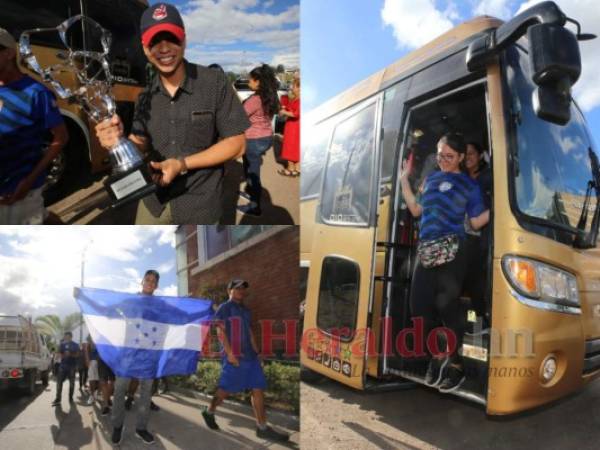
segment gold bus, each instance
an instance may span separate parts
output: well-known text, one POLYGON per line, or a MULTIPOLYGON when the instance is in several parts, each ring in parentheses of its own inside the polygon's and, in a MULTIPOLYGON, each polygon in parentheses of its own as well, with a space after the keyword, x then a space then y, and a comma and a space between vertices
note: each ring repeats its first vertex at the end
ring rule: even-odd
POLYGON ((510 414, 550 402, 576 390, 600 375, 600 256, 595 247, 598 226, 599 168, 594 146, 581 111, 569 95, 581 69, 578 40, 593 37, 565 29, 566 17, 553 2, 544 2, 505 22, 485 16, 463 23, 308 113, 302 129, 303 171, 301 183, 301 267, 305 296, 301 358, 305 380, 324 376, 361 390, 424 385, 422 361, 414 357, 415 332, 408 304, 412 273, 415 265, 418 223, 408 212, 399 187, 399 168, 404 160, 413 159, 413 191, 435 167, 436 142, 443 133, 453 130, 482 145, 489 152, 492 177, 491 214, 486 257, 468 270, 478 270, 485 279, 485 313, 478 317, 465 294, 456 305, 464 308, 467 327, 461 352, 468 379, 454 394, 482 404, 490 415, 510 414), (485 315, 492 327, 481 327, 485 315))
MULTIPOLYGON (((122 117, 127 131, 131 124, 135 101, 146 82, 146 59, 141 46, 139 28, 141 15, 148 5, 146 0, 55 0, 51 1, 33 0, 0 0, 0 27, 7 29, 17 40, 23 30, 38 28, 54 28, 70 17, 83 13, 111 32, 112 40, 110 55, 111 72, 114 79, 113 90, 117 103, 118 114, 122 117)), ((52 203, 71 192, 89 179, 89 174, 101 172, 110 168, 107 152, 101 148, 93 130, 93 125, 77 104, 69 104, 66 100, 58 99, 58 105, 67 125, 70 137, 69 142, 61 154, 50 167, 45 195, 46 203, 52 203)), ((44 67, 62 62, 57 55, 65 49, 57 33, 40 33, 32 35, 31 43, 33 52, 44 67)), ((67 36, 73 48, 90 50, 94 37, 80 25, 78 29, 71 30, 67 36)), ((65 75, 59 79, 66 86, 73 89, 78 83, 74 77, 65 75)), ((39 80, 39 76, 22 67, 23 72, 39 80)))

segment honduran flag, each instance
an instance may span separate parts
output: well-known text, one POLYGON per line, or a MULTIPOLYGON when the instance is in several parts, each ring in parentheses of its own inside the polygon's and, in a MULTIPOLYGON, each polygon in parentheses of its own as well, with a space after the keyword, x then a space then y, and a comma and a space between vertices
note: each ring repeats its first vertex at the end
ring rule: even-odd
POLYGON ((213 312, 210 300, 185 297, 151 296, 139 294, 124 293, 92 288, 75 288, 74 295, 79 305, 88 329, 102 359, 119 377, 156 378, 170 375, 195 373, 199 355, 209 331, 213 312))

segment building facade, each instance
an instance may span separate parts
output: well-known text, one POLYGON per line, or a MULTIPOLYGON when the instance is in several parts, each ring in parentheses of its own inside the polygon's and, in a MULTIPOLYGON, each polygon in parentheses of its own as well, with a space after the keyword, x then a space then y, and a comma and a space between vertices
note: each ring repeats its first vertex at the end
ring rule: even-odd
MULTIPOLYGON (((207 298, 219 303, 227 299, 226 285, 233 278, 245 279, 250 284, 244 304, 250 309, 252 316, 252 331, 260 346, 263 338, 267 338, 270 330, 274 335, 285 334, 286 328, 284 321, 294 321, 297 327, 300 300, 298 288, 299 284, 299 230, 297 226, 283 226, 243 225, 233 226, 211 225, 196 226, 192 225, 181 225, 176 232, 177 271, 178 277, 178 295, 207 298)), ((281 339, 270 339, 274 355, 278 359, 297 359, 298 342, 294 342, 294 356, 285 353, 285 341, 281 339)), ((288 339, 292 332, 291 323, 287 322, 288 339)))

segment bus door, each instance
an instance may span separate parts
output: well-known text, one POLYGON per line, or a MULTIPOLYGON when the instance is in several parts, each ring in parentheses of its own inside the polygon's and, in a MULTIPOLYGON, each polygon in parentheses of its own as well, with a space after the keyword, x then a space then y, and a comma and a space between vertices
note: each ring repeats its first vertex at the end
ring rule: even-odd
MULTIPOLYGON (((410 162, 412 169, 409 180, 414 193, 418 194, 427 176, 438 169, 436 157, 438 140, 445 133, 452 131, 463 133, 466 142, 474 142, 483 147, 487 156, 491 154, 489 135, 487 86, 485 79, 479 78, 460 87, 412 105, 406 114, 400 160, 410 162)), ((421 372, 421 365, 426 355, 419 355, 415 340, 420 338, 410 313, 409 299, 412 276, 416 262, 419 219, 413 218, 402 199, 400 184, 396 179, 397 191, 395 195, 394 217, 390 229, 390 250, 385 274, 390 281, 386 286, 386 296, 388 300, 383 319, 388 325, 388 329, 382 338, 383 358, 382 375, 393 374, 412 379, 421 372)), ((489 302, 486 298, 475 298, 466 285, 461 299, 456 302, 469 324, 468 332, 474 331, 477 323, 482 321, 482 317, 476 317, 474 305, 476 301, 489 302)), ((479 377, 468 390, 476 393, 481 403, 485 380, 479 377)), ((477 270, 485 285, 489 286, 485 260, 482 256, 477 269, 473 267, 471 271, 477 270)), ((421 342, 426 347, 427 341, 426 335, 421 342)), ((401 167, 401 162, 395 166, 401 167)))
POLYGON ((379 193, 378 186, 378 151, 381 134, 379 125, 382 105, 381 95, 376 95, 339 114, 332 131, 316 214, 308 286, 308 299, 305 314, 304 345, 302 362, 305 367, 358 389, 364 388, 368 350, 373 348, 375 341, 369 330, 371 320, 374 260, 376 237, 376 218, 379 193))

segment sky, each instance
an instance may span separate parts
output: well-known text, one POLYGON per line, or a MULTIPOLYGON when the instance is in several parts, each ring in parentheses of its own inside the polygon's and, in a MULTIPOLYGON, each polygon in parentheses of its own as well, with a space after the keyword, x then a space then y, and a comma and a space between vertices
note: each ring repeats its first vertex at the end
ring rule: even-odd
MULTIPOLYGON (((218 62, 227 72, 244 73, 263 63, 275 66, 282 64, 287 68, 297 69, 299 65, 300 13, 299 0, 172 0, 168 2, 176 5, 182 15, 186 30, 187 41, 186 58, 192 62, 207 65, 218 62)), ((150 0, 151 5, 159 3, 159 0, 150 0)))
MULTIPOLYGON (((485 14, 507 20, 515 16, 518 12, 540 1, 506 0, 333 0, 302 0, 301 17, 302 105, 304 112, 308 112, 325 101, 432 40, 458 24, 476 16, 485 14)), ((600 83, 596 80, 600 69, 600 37, 592 41, 580 42, 582 62, 582 74, 574 89, 574 97, 584 112, 596 144, 596 148, 600 150, 600 83)), ((589 32, 600 36, 600 8, 595 0, 554 0, 564 12, 579 21, 583 32, 589 32)))
POLYGON ((82 254, 85 248, 85 263, 84 286, 134 293, 139 292, 143 275, 147 269, 157 269, 160 274, 160 282, 156 294, 177 296, 175 241, 175 226, 73 226, 63 227, 41 226, 0 226, 0 314, 20 314, 35 317, 47 314, 56 314, 61 317, 80 311, 73 297, 73 288, 80 286, 82 254))

